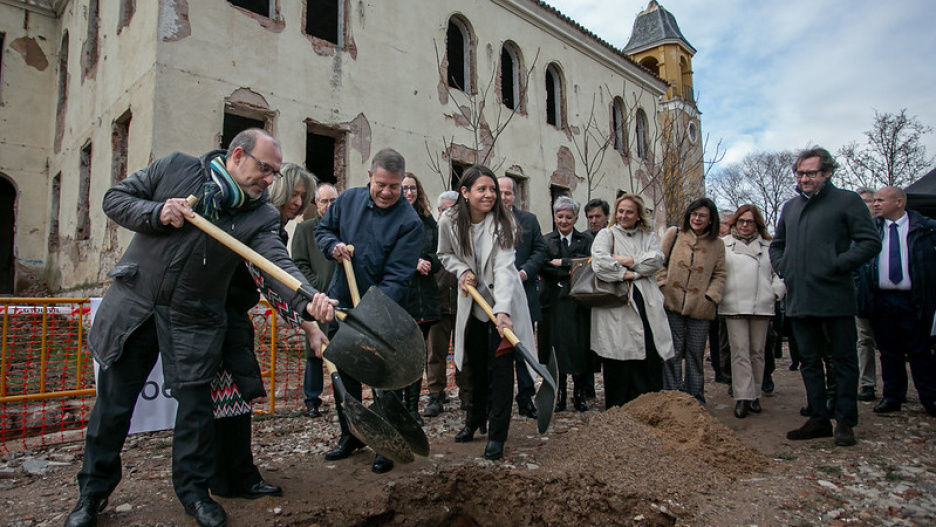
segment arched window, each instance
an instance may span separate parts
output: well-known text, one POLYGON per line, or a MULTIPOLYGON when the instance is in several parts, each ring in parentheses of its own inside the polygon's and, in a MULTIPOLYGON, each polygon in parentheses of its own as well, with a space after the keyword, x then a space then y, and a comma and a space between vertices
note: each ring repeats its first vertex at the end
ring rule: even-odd
POLYGON ((501 55, 501 78, 500 87, 502 103, 508 108, 514 110, 520 110, 522 106, 521 94, 522 94, 522 85, 521 70, 522 66, 520 53, 512 42, 508 42, 503 45, 501 55))
POLYGON ((561 73, 556 63, 552 63, 547 66, 545 79, 546 87, 546 97, 547 123, 557 127, 562 127, 563 123, 563 95, 561 73))
POLYGON ((685 57, 680 57, 680 81, 682 85, 683 93, 683 98, 688 101, 694 101, 694 94, 692 84, 692 76, 691 69, 685 57))
POLYGON ((67 106, 67 102, 69 79, 68 65, 69 55, 69 34, 66 29, 63 34, 60 46, 59 55, 59 65, 57 89, 56 121, 54 143, 54 152, 60 151, 65 129, 64 122, 64 116, 67 106))
POLYGON ((643 109, 637 109, 635 120, 636 122, 636 138, 637 156, 642 159, 646 157, 648 150, 648 144, 647 139, 648 127, 647 116, 643 109))
POLYGON ((623 100, 619 97, 615 97, 613 101, 612 110, 612 132, 614 140, 614 149, 622 153, 626 153, 627 149, 627 144, 626 140, 627 136, 626 130, 626 126, 624 118, 624 107, 623 100))
POLYGON ((464 22, 456 17, 452 17, 449 22, 446 34, 446 51, 448 64, 447 69, 447 83, 449 87, 470 93, 471 70, 470 41, 470 31, 464 22))
POLYGON ((652 57, 647 57, 640 61, 640 65, 646 68, 658 76, 660 76, 660 70, 658 61, 652 57))

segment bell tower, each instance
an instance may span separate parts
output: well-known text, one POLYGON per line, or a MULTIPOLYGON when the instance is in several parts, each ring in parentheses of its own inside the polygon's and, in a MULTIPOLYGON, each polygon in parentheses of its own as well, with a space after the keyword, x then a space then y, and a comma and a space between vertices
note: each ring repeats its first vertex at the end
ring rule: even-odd
POLYGON ((693 200, 704 195, 704 173, 700 115, 693 88, 692 58, 696 52, 681 32, 674 16, 655 0, 651 0, 646 8, 635 19, 631 36, 623 52, 668 83, 670 87, 661 100, 659 118, 662 158, 658 167, 662 173, 668 224, 679 224, 684 207, 693 200))

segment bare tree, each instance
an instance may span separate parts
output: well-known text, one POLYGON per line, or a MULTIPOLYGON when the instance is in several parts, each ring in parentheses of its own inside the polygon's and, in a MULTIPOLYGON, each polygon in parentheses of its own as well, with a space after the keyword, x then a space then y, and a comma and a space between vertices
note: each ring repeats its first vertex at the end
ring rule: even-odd
POLYGON ((865 131, 866 142, 862 145, 857 142, 851 142, 840 149, 838 153, 841 166, 842 184, 846 188, 891 186, 904 187, 922 176, 933 164, 936 157, 927 157, 926 149, 921 140, 923 136, 933 131, 933 127, 925 125, 914 116, 907 116, 907 109, 901 109, 897 114, 874 112, 874 122, 870 130, 865 131))
POLYGON ((626 133, 626 131, 618 131, 612 130, 610 134, 604 131, 605 125, 596 118, 596 111, 597 95, 593 95, 590 111, 584 124, 578 127, 578 133, 572 132, 571 138, 576 154, 581 164, 587 186, 587 196, 586 201, 590 200, 593 192, 605 177, 605 173, 600 172, 606 154, 614 139, 613 133, 626 133))
POLYGON ((735 209, 744 204, 754 204, 760 209, 768 226, 772 230, 777 220, 783 204, 795 195, 795 182, 791 170, 797 154, 792 151, 756 152, 748 154, 741 162, 730 164, 710 178, 710 190, 720 207, 735 209))

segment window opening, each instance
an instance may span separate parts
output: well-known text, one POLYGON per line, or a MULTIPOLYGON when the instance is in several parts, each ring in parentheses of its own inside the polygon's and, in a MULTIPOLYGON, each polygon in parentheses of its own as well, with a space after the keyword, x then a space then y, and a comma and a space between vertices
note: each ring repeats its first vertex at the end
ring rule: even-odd
POLYGON ((313 173, 320 183, 330 183, 337 186, 338 180, 335 169, 336 159, 336 138, 330 136, 318 134, 310 131, 306 135, 306 150, 305 165, 306 169, 313 173))
POLYGON ((247 10, 267 18, 272 18, 272 9, 273 7, 272 0, 228 0, 230 4, 247 10))
POLYGON ((234 137, 239 133, 250 128, 257 128, 264 129, 264 121, 230 113, 225 113, 220 148, 227 149, 234 137))
POLYGON ((546 69, 546 99, 547 123, 558 127, 562 124, 561 117, 561 86, 558 73, 552 64, 546 69))
POLYGON ((77 218, 75 236, 75 240, 86 240, 90 239, 90 230, 91 225, 90 206, 91 170, 92 149, 92 145, 90 141, 82 147, 80 154, 79 187, 77 209, 77 218))
POLYGON ((60 172, 53 177, 51 187, 50 224, 48 238, 48 249, 50 253, 58 250, 60 242, 60 227, 59 229, 60 217, 61 181, 62 174, 60 172))
POLYGON ((448 86, 467 92, 466 51, 468 47, 467 36, 461 26, 452 19, 449 23, 447 31, 447 48, 448 68, 447 72, 448 86))
POLYGON ((637 154, 639 158, 644 159, 647 154, 647 142, 648 124, 646 114, 642 109, 638 109, 636 115, 636 128, 637 154))
POLYGON ((128 174, 128 160, 130 123, 132 119, 132 114, 129 109, 115 120, 112 126, 112 184, 118 183, 124 180, 128 174))
POLYGON ((624 115, 623 104, 620 98, 615 98, 613 104, 612 112, 613 112, 612 118, 613 126, 614 149, 622 153, 626 152, 626 136, 624 122, 624 115))
POLYGON ((519 85, 517 71, 518 65, 509 47, 505 45, 502 49, 501 60, 501 91, 503 104, 509 109, 516 110, 518 106, 519 95, 518 92, 519 85))
POLYGON ((342 0, 307 0, 306 7, 305 32, 307 34, 332 43, 336 45, 340 45, 342 0))

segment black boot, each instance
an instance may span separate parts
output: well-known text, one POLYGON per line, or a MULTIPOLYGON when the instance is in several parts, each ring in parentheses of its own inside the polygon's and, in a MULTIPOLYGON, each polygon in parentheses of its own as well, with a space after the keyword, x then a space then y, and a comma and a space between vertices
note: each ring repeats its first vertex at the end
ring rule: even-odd
POLYGON ((87 494, 81 496, 77 504, 67 518, 65 523, 65 527, 95 527, 98 514, 103 511, 107 504, 107 497, 98 495, 87 494))
POLYGON ((574 409, 578 412, 584 412, 588 410, 588 406, 586 400, 584 392, 581 388, 575 387, 573 394, 573 405, 574 409))
POLYGON ((420 416, 419 409, 419 400, 422 383, 422 377, 419 380, 404 389, 404 397, 405 405, 416 422, 419 426, 423 426, 424 422, 420 416))
POLYGON ((558 379, 557 388, 557 397, 555 409, 556 412, 561 412, 566 410, 567 404, 567 386, 566 377, 564 374, 560 374, 558 379))
POLYGON ((474 433, 478 430, 479 425, 475 423, 475 413, 474 409, 470 407, 466 413, 465 420, 465 424, 462 430, 457 433, 455 437, 455 442, 460 443, 473 441, 474 437, 474 433))

